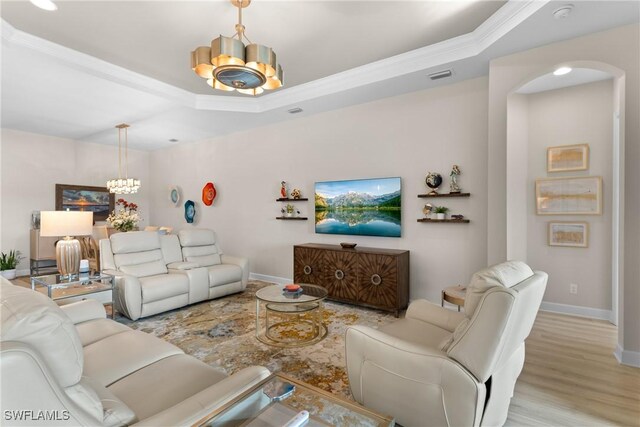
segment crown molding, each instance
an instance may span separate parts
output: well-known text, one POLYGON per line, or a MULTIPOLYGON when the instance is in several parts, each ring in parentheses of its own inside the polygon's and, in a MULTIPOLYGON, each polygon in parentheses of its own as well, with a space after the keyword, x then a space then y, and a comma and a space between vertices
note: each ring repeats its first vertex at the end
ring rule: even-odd
POLYGON ((547 4, 549 0, 510 0, 472 32, 438 43, 374 62, 307 83, 284 89, 254 98, 195 94, 146 76, 21 31, 2 20, 2 40, 47 55, 73 68, 82 70, 92 75, 176 102, 181 105, 200 110, 257 113, 268 111, 320 97, 330 95, 443 65, 475 56, 479 54, 547 4))

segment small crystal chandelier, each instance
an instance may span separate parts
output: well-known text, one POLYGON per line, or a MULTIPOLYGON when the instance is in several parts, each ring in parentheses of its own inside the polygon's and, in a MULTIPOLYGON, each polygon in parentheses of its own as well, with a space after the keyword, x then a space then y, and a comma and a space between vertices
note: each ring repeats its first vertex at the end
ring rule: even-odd
POLYGON ((107 181, 107 187, 111 193, 120 194, 131 194, 137 192, 140 186, 140 180, 128 177, 128 133, 127 129, 131 126, 123 123, 116 126, 118 130, 118 164, 119 162, 118 178, 107 181), (125 147, 125 177, 122 179, 122 157, 121 153, 122 149, 122 134, 124 131, 125 147))
POLYGON ((277 89, 283 86, 283 71, 281 67, 276 61, 276 53, 269 47, 253 43, 245 36, 245 27, 242 23, 242 9, 250 5, 251 0, 230 0, 233 5, 238 8, 238 23, 235 27, 236 33, 233 37, 221 36, 211 41, 211 46, 200 46, 191 52, 191 68, 199 76, 207 80, 207 84, 215 89, 226 91, 232 91, 236 90, 242 94, 255 95, 261 94, 265 90, 277 89), (243 40, 246 40, 249 44, 245 47, 243 40))

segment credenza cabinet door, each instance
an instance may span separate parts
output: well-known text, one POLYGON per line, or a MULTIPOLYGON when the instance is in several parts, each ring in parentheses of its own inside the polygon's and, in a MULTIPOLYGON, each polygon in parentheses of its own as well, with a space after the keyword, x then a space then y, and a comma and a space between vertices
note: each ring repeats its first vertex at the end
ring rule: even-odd
POLYGON ((324 272, 322 284, 328 291, 329 298, 347 302, 356 301, 358 293, 357 288, 357 275, 358 271, 357 260, 357 254, 350 252, 326 251, 325 256, 324 272))
POLYGON ((367 254, 358 254, 358 301, 367 305, 384 308, 393 308, 397 307, 398 287, 398 267, 397 258, 385 255, 367 254))
POLYGON ((294 281, 298 283, 306 283, 310 284, 323 285, 324 273, 324 263, 325 253, 314 249, 299 247, 294 247, 294 281))

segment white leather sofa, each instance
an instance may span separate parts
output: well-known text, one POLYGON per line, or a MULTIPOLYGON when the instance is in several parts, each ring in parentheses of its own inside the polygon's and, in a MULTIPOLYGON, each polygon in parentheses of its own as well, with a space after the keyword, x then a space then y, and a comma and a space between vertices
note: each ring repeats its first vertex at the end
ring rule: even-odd
POLYGON ((266 368, 256 366, 247 368, 229 376, 184 353, 178 348, 151 335, 135 330, 106 318, 104 307, 95 300, 87 300, 59 307, 43 294, 13 284, 1 278, 0 291, 0 362, 1 392, 0 411, 3 415, 3 425, 162 426, 191 425, 270 375, 266 368))
POLYGON ((103 271, 116 276, 116 289, 113 294, 117 310, 133 320, 241 291, 246 287, 249 272, 248 259, 222 255, 215 241, 215 233, 210 230, 190 230, 185 233, 181 232, 182 238, 189 247, 182 248, 177 235, 161 235, 157 232, 145 231, 118 233, 100 241, 100 254, 103 271))
POLYGON ((548 276, 543 272, 533 272, 525 263, 513 261, 493 266, 474 274, 467 290, 464 314, 440 307, 425 300, 417 300, 409 306, 405 318, 377 329, 360 326, 351 327, 346 332, 346 355, 349 381, 353 397, 363 405, 394 416, 397 422, 405 427, 418 426, 498 426, 504 424, 516 381, 524 364, 524 340, 529 335, 544 293, 548 276))
POLYGON ((182 257, 185 262, 192 263, 208 269, 209 299, 243 291, 246 287, 248 281, 249 269, 248 260, 245 258, 235 257, 223 254, 217 242, 217 236, 213 230, 205 229, 189 229, 179 231, 178 235, 182 251, 182 257))

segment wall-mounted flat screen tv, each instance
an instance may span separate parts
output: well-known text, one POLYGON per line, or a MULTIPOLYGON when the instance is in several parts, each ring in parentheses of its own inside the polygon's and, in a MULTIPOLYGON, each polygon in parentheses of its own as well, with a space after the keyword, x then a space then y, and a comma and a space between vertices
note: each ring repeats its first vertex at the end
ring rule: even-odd
POLYGON ((387 178, 318 182, 315 185, 315 233, 396 237, 401 237, 401 177, 387 178))

